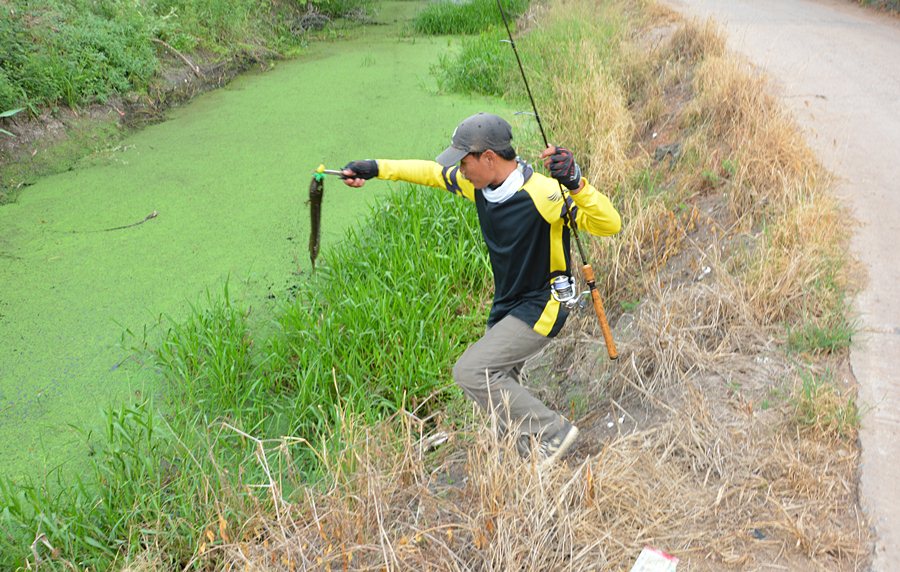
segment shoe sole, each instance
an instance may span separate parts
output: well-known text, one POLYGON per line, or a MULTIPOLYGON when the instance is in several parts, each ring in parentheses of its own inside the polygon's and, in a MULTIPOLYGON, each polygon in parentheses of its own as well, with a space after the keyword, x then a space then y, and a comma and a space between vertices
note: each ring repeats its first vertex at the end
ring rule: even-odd
POLYGON ((579 432, 578 428, 573 425, 571 430, 555 453, 551 456, 545 459, 539 464, 539 468, 543 469, 553 464, 562 456, 567 452, 577 439, 579 432))

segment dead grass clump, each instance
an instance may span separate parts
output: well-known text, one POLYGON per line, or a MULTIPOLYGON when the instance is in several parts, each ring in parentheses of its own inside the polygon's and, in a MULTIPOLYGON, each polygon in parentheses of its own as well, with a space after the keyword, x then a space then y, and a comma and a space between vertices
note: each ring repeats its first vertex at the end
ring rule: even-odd
MULTIPOLYGON (((846 448, 838 459, 825 459, 832 448, 764 420, 747 425, 744 412, 717 409, 713 380, 686 383, 685 400, 654 408, 657 421, 651 426, 596 445, 593 454, 543 470, 517 456, 513 442, 483 428, 491 423, 478 418, 463 431, 449 432, 449 444, 429 453, 423 423, 410 423, 408 413, 343 441, 350 444, 331 463, 329 475, 339 475, 324 488, 302 485, 289 500, 282 498, 279 483, 258 483, 270 491, 275 506, 246 525, 235 541, 214 548, 227 566, 253 570, 558 570, 627 569, 645 544, 657 545, 693 560, 697 569, 719 569, 726 564, 749 570, 795 545, 811 556, 845 560, 858 557, 859 528, 848 527, 842 511, 853 494, 854 454, 846 448)), ((268 457, 278 457, 278 447, 273 444, 268 457)))
POLYGON ((770 324, 781 322, 793 323, 808 318, 829 318, 836 312, 843 312, 844 293, 848 285, 842 245, 846 243, 850 227, 846 222, 846 215, 840 211, 834 198, 823 193, 816 193, 803 202, 796 202, 790 210, 784 211, 768 232, 763 235, 743 276, 745 295, 761 323, 770 324))
POLYGON ((694 78, 694 86, 697 96, 690 117, 707 131, 709 139, 723 143, 732 150, 737 167, 733 185, 729 190, 729 198, 736 216, 761 213, 769 204, 780 209, 796 199, 795 193, 808 193, 821 183, 821 169, 792 121, 769 93, 765 79, 750 67, 733 56, 706 58, 697 69, 694 78))
POLYGON ((863 518, 856 504, 856 467, 859 456, 849 441, 832 441, 798 435, 789 431, 773 442, 770 456, 763 458, 758 472, 767 484, 764 498, 771 512, 771 520, 766 523, 769 528, 780 531, 794 539, 795 546, 810 559, 821 561, 844 561, 852 569, 860 569, 865 564, 866 554, 862 549, 868 532, 863 518))
POLYGON ((586 173, 598 188, 612 189, 623 181, 623 176, 630 171, 630 160, 627 155, 628 143, 633 136, 634 126, 621 91, 602 62, 586 43, 566 47, 565 61, 571 62, 570 77, 578 78, 571 82, 554 84, 552 104, 546 109, 545 114, 550 125, 566 125, 565 139, 578 153, 579 158, 584 164, 586 173))
POLYGON ((642 205, 640 197, 635 197, 624 203, 622 211, 633 215, 623 232, 614 260, 615 268, 614 274, 640 272, 654 274, 665 266, 667 262, 683 250, 684 240, 696 227, 698 212, 694 209, 681 209, 678 213, 661 200, 654 200, 642 205))
POLYGON ((626 364, 618 369, 614 388, 610 388, 611 393, 621 395, 630 387, 639 387, 643 396, 659 395, 672 387, 682 384, 686 376, 715 372, 728 367, 731 360, 737 355, 754 353, 764 340, 764 332, 758 326, 749 308, 736 289, 728 289, 719 284, 696 283, 692 285, 656 290, 644 299, 635 316, 629 332, 622 332, 626 347, 631 350, 626 364))
POLYGON ((666 538, 668 524, 686 521, 689 516, 677 499, 684 486, 683 476, 669 464, 649 462, 646 455, 635 455, 654 435, 634 436, 570 469, 564 465, 544 471, 515 455, 514 444, 485 431, 453 434, 454 440, 466 441, 466 451, 448 450, 429 462, 421 452, 418 439, 409 434, 399 442, 383 440, 392 432, 372 429, 365 441, 369 445, 352 451, 356 471, 324 494, 308 489, 300 502, 281 502, 273 518, 259 519, 246 532, 254 541, 223 546, 226 561, 253 569, 267 570, 322 569, 369 570, 380 569, 439 570, 588 570, 620 568, 635 557, 647 539, 666 538))
POLYGON ((630 171, 629 144, 634 132, 634 122, 628 110, 625 94, 618 80, 622 73, 609 53, 619 44, 624 28, 621 2, 596 4, 579 1, 552 3, 541 13, 539 22, 529 22, 528 34, 521 42, 524 63, 539 62, 539 68, 553 73, 529 74, 533 92, 539 99, 538 108, 551 143, 563 143, 573 149, 586 172, 598 188, 611 189, 623 181, 623 177, 630 171), (560 42, 560 37, 567 37, 568 41, 560 42))
POLYGON ((672 36, 668 47, 671 55, 665 59, 684 60, 690 63, 696 63, 708 58, 718 57, 724 55, 726 42, 724 34, 717 24, 711 19, 707 19, 701 22, 693 18, 678 27, 672 36))
POLYGON ((840 391, 834 381, 833 377, 829 371, 822 372, 806 371, 799 374, 794 386, 793 399, 795 417, 799 426, 821 440, 831 442, 856 438, 859 424, 859 413, 850 387, 840 391))

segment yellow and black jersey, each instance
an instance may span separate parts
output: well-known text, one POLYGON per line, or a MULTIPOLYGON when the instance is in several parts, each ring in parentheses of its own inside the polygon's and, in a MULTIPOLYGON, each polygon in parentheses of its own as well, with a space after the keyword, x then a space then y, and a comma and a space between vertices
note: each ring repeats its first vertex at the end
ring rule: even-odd
MULTIPOLYGON (((532 170, 526 163, 519 163, 518 171, 523 182, 520 188, 500 202, 492 202, 484 197, 487 190, 477 189, 459 172, 459 166, 445 168, 435 162, 418 160, 378 160, 379 178, 404 181, 443 189, 475 202, 483 236, 489 252, 495 286, 493 305, 488 320, 489 327, 508 315, 516 316, 542 335, 552 337, 559 332, 567 316, 567 309, 551 297, 551 279, 562 274, 570 275, 570 232, 563 219, 563 199, 556 181, 532 170)), ((580 191, 569 198, 569 206, 578 228, 600 236, 616 234, 620 228, 620 217, 608 198, 588 183, 580 191)))

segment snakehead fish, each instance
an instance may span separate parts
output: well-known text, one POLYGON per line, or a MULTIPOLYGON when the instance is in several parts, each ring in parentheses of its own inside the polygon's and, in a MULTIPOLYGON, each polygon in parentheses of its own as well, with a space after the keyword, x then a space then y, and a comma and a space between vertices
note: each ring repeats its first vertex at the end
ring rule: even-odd
POLYGON ((321 216, 321 208, 324 191, 324 175, 318 172, 314 174, 310 183, 308 204, 310 205, 311 225, 310 230, 309 251, 312 268, 315 271, 315 262, 318 255, 320 246, 321 216))

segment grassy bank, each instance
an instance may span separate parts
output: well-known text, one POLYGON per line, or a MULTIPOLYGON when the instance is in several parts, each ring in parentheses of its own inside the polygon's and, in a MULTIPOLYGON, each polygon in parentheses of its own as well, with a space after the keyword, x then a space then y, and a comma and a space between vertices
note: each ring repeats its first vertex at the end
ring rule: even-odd
POLYGON ((297 53, 332 20, 364 20, 373 3, 369 0, 280 0, 264 4, 242 0, 175 0, 160 2, 104 2, 52 0, 38 3, 16 0, 0 5, 0 205, 13 201, 18 190, 31 184, 37 177, 67 171, 81 158, 110 147, 125 134, 121 126, 139 126, 162 120, 162 110, 227 82, 240 71, 256 63, 270 62, 297 53))
MULTIPOLYGON (((761 79, 725 52, 723 37, 710 25, 682 22, 650 3, 570 1, 532 10, 518 40, 550 138, 572 147, 592 182, 611 195, 626 225, 619 237, 590 245, 622 354, 617 363, 606 362, 593 316, 573 316, 565 334, 533 366, 534 389, 562 411, 570 412, 584 434, 571 461, 544 473, 521 461, 487 429, 491 421, 471 415, 449 383, 449 368, 463 347, 480 333, 488 295, 488 273, 471 206, 438 193, 401 188, 392 203, 327 257, 326 265, 271 322, 255 323, 226 296, 172 327, 155 355, 167 379, 171 414, 160 420, 150 403, 111 414, 108 435, 97 441, 96 479, 110 490, 98 499, 87 492, 58 495, 44 483, 0 489, 5 565, 47 559, 58 565, 222 568, 243 565, 265 569, 627 569, 645 543, 665 548, 700 569, 744 569, 769 565, 834 569, 863 568, 866 531, 855 506, 857 413, 841 371, 849 331, 843 215, 828 193, 829 181, 761 79)), ((439 65, 438 77, 459 77, 483 51, 481 79, 507 78, 492 89, 513 101, 522 101, 521 87, 500 55, 508 46, 475 35, 439 65)), ((535 137, 517 135, 520 154, 533 159, 541 145, 535 137)), ((472 90, 471 85, 447 83, 446 89, 472 90)))
POLYGON ((311 5, 324 18, 355 14, 369 6, 367 0, 322 0, 310 4, 288 0, 263 5, 245 0, 210 2, 203 0, 170 0, 161 2, 101 3, 85 1, 52 1, 38 3, 15 0, 4 4, 0 28, 0 110, 28 107, 34 114, 42 106, 64 105, 75 107, 146 89, 161 67, 161 60, 167 50, 203 60, 233 57, 239 54, 266 51, 284 52, 298 47, 305 41, 303 19, 311 5))
MULTIPOLYGON (((503 20, 497 6, 497 0, 473 0, 463 3, 447 0, 429 3, 417 16, 413 24, 413 28, 417 33, 429 35, 465 34, 481 34, 493 28, 503 28, 503 20)), ((529 0, 503 0, 501 3, 508 20, 513 20, 523 13, 529 6, 529 0)))

